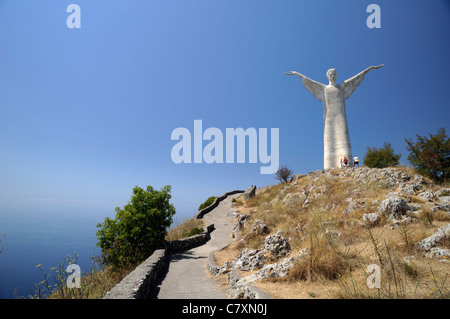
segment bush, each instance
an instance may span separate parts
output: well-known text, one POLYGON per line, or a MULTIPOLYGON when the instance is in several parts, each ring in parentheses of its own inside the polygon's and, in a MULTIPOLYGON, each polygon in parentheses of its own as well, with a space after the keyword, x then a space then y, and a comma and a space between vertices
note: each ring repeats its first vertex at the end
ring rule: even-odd
POLYGON ((192 218, 185 217, 182 223, 176 217, 171 229, 168 232, 166 236, 166 241, 170 241, 179 240, 202 232, 205 224, 203 220, 201 219, 192 218))
POLYGON ((375 148, 368 147, 367 152, 363 160, 364 164, 365 165, 371 168, 382 168, 395 166, 399 164, 399 160, 402 154, 395 154, 393 149, 390 143, 385 142, 383 147, 379 149, 375 148))
POLYGON ((281 182, 287 183, 290 178, 293 174, 292 170, 285 166, 281 166, 275 174, 276 176, 275 178, 281 182))
POLYGON ((200 234, 203 232, 203 228, 195 227, 184 233, 183 234, 183 238, 185 238, 190 237, 195 235, 200 234))
POLYGON ((97 228, 101 228, 97 231, 98 245, 102 250, 102 257, 105 264, 120 268, 139 263, 149 257, 157 247, 163 243, 168 228, 172 222, 172 217, 175 213, 175 209, 173 205, 169 203, 171 187, 167 186, 163 187, 160 191, 154 189, 148 185, 146 190, 136 186, 133 190, 133 194, 130 201, 122 210, 119 206, 115 209, 116 213, 116 219, 106 218, 103 224, 97 224, 97 228))
POLYGON ((406 149, 410 152, 408 159, 412 166, 420 173, 425 175, 438 182, 447 182, 450 175, 450 142, 445 130, 445 128, 440 128, 437 133, 434 135, 429 134, 429 137, 416 135, 418 141, 414 142, 410 139, 404 139, 407 144, 406 149))
POLYGON ((203 203, 199 206, 198 210, 201 210, 209 206, 213 203, 216 198, 217 197, 212 196, 210 197, 203 203))

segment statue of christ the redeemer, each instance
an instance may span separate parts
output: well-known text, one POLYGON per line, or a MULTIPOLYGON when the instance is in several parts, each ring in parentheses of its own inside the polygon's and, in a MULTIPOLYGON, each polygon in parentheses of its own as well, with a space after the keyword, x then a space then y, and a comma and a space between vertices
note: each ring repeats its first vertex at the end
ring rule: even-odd
POLYGON ((341 83, 336 84, 337 72, 335 69, 329 69, 326 74, 329 81, 328 85, 317 82, 297 72, 293 71, 286 73, 288 75, 298 75, 302 80, 304 87, 314 95, 319 100, 323 102, 324 140, 324 169, 340 167, 340 161, 346 157, 351 165, 352 161, 352 153, 346 114, 345 100, 350 97, 355 90, 364 79, 364 77, 370 70, 381 68, 384 64, 377 66, 372 66, 351 78, 348 79, 341 83))

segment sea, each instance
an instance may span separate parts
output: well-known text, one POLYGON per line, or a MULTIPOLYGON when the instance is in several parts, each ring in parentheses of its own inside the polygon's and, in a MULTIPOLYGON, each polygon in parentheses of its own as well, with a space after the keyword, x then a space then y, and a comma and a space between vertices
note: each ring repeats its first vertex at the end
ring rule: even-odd
POLYGON ((84 206, 73 204, 64 206, 59 209, 55 209, 55 203, 48 203, 49 208, 42 204, 30 211, 23 211, 23 207, 10 207, 6 210, 0 210, 0 299, 29 298, 37 292, 36 285, 43 281, 45 276, 52 277, 56 272, 49 269, 63 264, 65 259, 74 260, 76 257, 76 263, 80 268, 82 273, 89 272, 95 265, 92 257, 100 256, 100 249, 96 246, 97 242, 96 233, 98 229, 96 225, 103 222, 105 217, 114 217, 114 210, 110 208, 104 208, 84 206))
MULTIPOLYGON (((76 264, 80 267, 81 273, 89 273, 95 267, 101 266, 93 260, 100 257, 101 249, 96 245, 98 241, 96 235, 98 223, 103 223, 106 217, 114 218, 117 203, 97 201, 83 201, 28 199, 5 199, 0 197, 0 299, 27 299, 36 294, 38 284, 44 280, 46 276, 50 278, 50 284, 52 284, 52 275, 56 275, 56 271, 50 269, 62 265, 68 266, 64 261, 76 259, 76 264)), ((190 210, 183 207, 174 216, 174 221, 183 219, 190 210)))

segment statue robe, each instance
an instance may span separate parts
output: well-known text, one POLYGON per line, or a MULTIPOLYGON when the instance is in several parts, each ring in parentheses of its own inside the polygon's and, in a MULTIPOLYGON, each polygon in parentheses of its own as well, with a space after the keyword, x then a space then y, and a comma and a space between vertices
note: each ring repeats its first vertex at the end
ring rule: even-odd
POLYGON ((324 169, 340 167, 340 160, 346 156, 351 167, 353 159, 347 120, 345 101, 355 90, 364 79, 364 74, 361 73, 337 85, 326 85, 304 77, 302 82, 305 88, 309 91, 319 100, 323 102, 324 143, 324 169))

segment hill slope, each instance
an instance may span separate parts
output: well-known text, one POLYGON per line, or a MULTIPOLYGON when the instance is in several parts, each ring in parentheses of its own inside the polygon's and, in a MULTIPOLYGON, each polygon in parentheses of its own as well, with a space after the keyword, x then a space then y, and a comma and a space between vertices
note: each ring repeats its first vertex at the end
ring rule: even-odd
POLYGON ((315 171, 303 176, 296 175, 291 183, 268 186, 257 190, 255 197, 248 200, 238 199, 235 208, 227 214, 235 221, 234 235, 237 240, 225 249, 215 253, 216 264, 221 265, 222 280, 231 269, 240 269, 244 278, 230 288, 230 296, 235 297, 245 297, 240 287, 248 282, 260 287, 276 298, 433 298, 450 297, 450 280, 446 280, 450 272, 450 239, 450 189, 435 184, 410 169, 402 168, 371 169, 366 167, 315 171), (380 272, 380 288, 372 288, 376 282, 368 271, 373 271, 378 265, 380 272))

